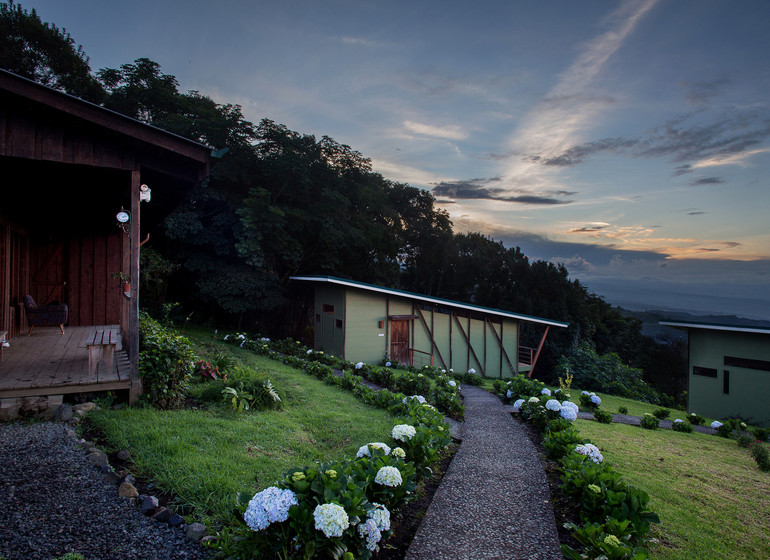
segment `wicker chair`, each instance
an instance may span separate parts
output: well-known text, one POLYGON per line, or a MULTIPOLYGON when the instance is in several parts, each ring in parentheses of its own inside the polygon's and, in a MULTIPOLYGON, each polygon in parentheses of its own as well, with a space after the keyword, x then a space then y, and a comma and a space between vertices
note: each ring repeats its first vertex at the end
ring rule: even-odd
POLYGON ((38 306, 31 295, 24 295, 23 299, 27 320, 30 326, 27 336, 30 335, 35 326, 59 326, 62 334, 64 334, 64 325, 68 319, 68 306, 65 304, 52 304, 44 306, 38 306))

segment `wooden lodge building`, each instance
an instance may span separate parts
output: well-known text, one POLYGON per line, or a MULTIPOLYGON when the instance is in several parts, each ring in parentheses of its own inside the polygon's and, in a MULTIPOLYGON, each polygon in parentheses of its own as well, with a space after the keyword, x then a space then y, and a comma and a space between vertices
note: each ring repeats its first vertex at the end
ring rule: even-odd
POLYGON ((206 177, 212 149, 0 69, 0 329, 9 343, 0 356, 0 399, 109 390, 128 390, 132 401, 141 391, 137 365, 138 351, 139 251, 152 223, 158 223, 178 198, 206 177), (24 298, 29 295, 41 309, 51 302, 66 304, 66 324, 47 326, 25 308, 24 298), (130 286, 121 287, 120 273, 130 278, 130 286))
POLYGON ((460 372, 473 369, 482 376, 495 378, 510 377, 521 373, 531 376, 550 328, 567 328, 566 323, 454 301, 327 276, 292 277, 293 281, 312 282, 315 288, 314 307, 314 347, 354 362, 379 363, 385 359, 419 367, 431 365, 460 372), (524 322, 542 326, 542 336, 537 348, 522 347, 519 343, 520 325, 524 322))

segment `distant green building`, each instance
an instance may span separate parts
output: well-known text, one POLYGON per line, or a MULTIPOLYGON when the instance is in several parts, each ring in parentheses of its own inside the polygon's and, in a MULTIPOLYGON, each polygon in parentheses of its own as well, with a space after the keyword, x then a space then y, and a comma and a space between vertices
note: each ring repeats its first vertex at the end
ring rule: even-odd
POLYGON ((449 370, 464 371, 471 369, 486 377, 510 377, 518 373, 532 373, 550 327, 565 328, 567 323, 534 317, 327 276, 291 277, 296 281, 311 282, 315 284, 314 349, 331 353, 349 361, 378 363, 385 359, 416 366, 433 365, 449 370), (519 345, 520 325, 524 321, 542 326, 542 336, 538 348, 526 348, 519 345))
POLYGON ((689 340, 688 411, 714 418, 739 416, 756 425, 770 426, 770 336, 770 329, 744 326, 736 326, 676 321, 661 321, 659 324, 688 330, 689 340))

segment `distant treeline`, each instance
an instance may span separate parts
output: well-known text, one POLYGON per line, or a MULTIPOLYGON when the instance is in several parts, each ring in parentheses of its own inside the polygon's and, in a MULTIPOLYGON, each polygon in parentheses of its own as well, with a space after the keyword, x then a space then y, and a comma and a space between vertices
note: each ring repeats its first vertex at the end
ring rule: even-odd
MULTIPOLYGON (((538 367, 538 376, 547 380, 559 357, 587 341, 599 354, 615 352, 626 362, 644 369, 648 378, 673 395, 682 391, 678 383, 661 384, 683 376, 681 349, 674 344, 661 345, 641 335, 641 321, 623 315, 576 280, 570 280, 565 267, 542 261, 530 261, 517 247, 509 248, 479 233, 455 233, 447 212, 437 207, 431 192, 387 179, 372 170, 370 159, 324 135, 320 140, 264 118, 258 125, 245 120, 239 105, 219 104, 196 91, 180 92, 175 76, 163 73, 157 62, 144 58, 117 68, 91 72, 86 55, 68 34, 13 3, 0 3, 0 66, 160 128, 211 146, 223 154, 213 165, 210 178, 178 201, 154 227, 150 243, 143 248, 142 305, 158 315, 169 302, 178 302, 196 320, 277 336, 305 337, 310 314, 307 296, 290 284, 289 276, 307 274, 330 275, 569 322, 569 329, 552 329, 538 367)), ((541 331, 524 329, 522 344, 536 346, 541 331)))

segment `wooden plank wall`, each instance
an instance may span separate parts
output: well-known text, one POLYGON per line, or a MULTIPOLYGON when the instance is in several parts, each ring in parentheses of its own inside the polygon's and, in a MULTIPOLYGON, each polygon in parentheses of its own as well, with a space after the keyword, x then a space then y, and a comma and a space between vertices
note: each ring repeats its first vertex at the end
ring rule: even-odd
POLYGON ((61 296, 52 298, 69 305, 69 326, 120 324, 121 289, 119 280, 110 278, 112 273, 122 270, 123 251, 122 232, 117 233, 85 235, 62 242, 55 242, 35 245, 30 253, 30 264, 31 276, 29 292, 39 304, 44 304, 47 295, 57 286, 62 287, 61 296))

